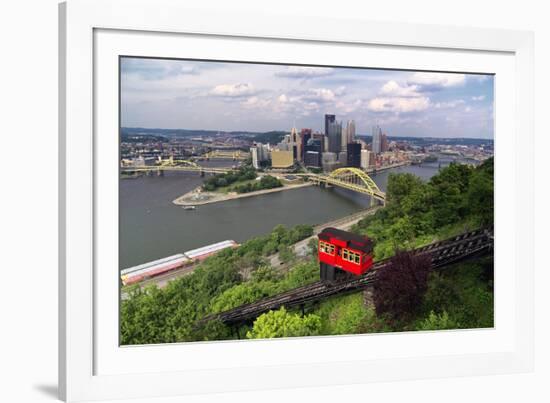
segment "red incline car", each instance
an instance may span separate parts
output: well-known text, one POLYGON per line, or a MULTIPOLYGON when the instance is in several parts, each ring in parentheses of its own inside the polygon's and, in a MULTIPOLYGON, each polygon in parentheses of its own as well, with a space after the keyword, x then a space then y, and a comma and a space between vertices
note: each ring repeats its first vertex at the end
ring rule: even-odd
POLYGON ((330 281, 335 280, 339 272, 348 273, 355 275, 362 275, 372 267, 373 261, 373 244, 371 240, 366 237, 361 236, 345 231, 329 227, 319 233, 318 256, 320 264, 320 278, 324 281, 330 281))

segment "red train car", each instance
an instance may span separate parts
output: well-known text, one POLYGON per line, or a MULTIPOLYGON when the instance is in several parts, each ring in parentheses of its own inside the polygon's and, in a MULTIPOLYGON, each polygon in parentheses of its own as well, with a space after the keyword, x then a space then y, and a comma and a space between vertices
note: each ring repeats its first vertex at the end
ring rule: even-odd
POLYGON ((320 274, 321 280, 335 280, 338 272, 341 271, 357 275, 361 275, 370 269, 373 263, 373 244, 371 240, 366 237, 361 236, 345 231, 329 227, 319 233, 318 255, 320 264, 320 274))

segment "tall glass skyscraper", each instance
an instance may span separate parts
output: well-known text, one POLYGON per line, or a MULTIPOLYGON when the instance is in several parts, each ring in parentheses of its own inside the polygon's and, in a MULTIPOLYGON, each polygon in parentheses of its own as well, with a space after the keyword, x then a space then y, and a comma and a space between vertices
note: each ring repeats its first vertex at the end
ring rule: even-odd
POLYGON ((342 125, 338 122, 334 121, 328 123, 327 131, 328 145, 328 152, 338 153, 341 151, 342 139, 341 140, 342 132, 342 125))
POLYGON ((329 114, 325 114, 325 134, 327 137, 329 133, 328 131, 328 127, 330 123, 334 123, 336 119, 335 120, 335 115, 329 114))
POLYGON ((382 143, 381 145, 382 136, 382 132, 381 128, 377 125, 372 127, 372 150, 375 154, 379 154, 382 150, 381 149, 382 143))

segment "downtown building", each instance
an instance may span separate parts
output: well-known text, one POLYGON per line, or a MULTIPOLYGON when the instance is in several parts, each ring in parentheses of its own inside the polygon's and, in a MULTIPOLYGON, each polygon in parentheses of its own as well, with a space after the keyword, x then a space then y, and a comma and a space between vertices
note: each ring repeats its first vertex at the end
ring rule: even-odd
POLYGON ((378 125, 373 126, 372 133, 372 150, 375 154, 379 154, 388 151, 389 147, 387 136, 378 125))
MULTIPOLYGON (((339 154, 342 149, 342 124, 336 121, 332 121, 328 123, 327 130, 326 134, 328 142, 328 152, 339 154)), ((333 114, 329 116, 334 116, 333 114)))
POLYGON ((361 167, 361 154, 362 150, 361 148, 361 144, 357 143, 351 143, 347 144, 347 165, 345 166, 359 168, 361 167))
POLYGON ((361 151, 360 160, 360 167, 365 170, 376 165, 376 160, 374 152, 371 151, 366 149, 362 149, 361 151))
POLYGON ((323 138, 310 138, 304 147, 304 163, 306 167, 310 167, 319 168, 321 167, 321 158, 323 151, 323 138))
POLYGON ((305 161, 306 146, 308 143, 311 138, 312 140, 312 130, 307 128, 302 128, 300 132, 301 153, 300 158, 301 161, 305 161))
POLYGON ((255 143, 250 149, 252 160, 253 167, 256 169, 261 169, 262 163, 268 161, 271 157, 271 150, 269 144, 255 143))
POLYGON ((382 132, 381 128, 377 125, 372 127, 372 153, 377 154, 381 153, 381 140, 382 132))
POLYGON ((347 145, 353 143, 355 143, 356 131, 355 121, 354 120, 350 120, 348 121, 347 122, 346 127, 342 129, 342 134, 341 138, 342 144, 342 150, 347 150, 347 145))

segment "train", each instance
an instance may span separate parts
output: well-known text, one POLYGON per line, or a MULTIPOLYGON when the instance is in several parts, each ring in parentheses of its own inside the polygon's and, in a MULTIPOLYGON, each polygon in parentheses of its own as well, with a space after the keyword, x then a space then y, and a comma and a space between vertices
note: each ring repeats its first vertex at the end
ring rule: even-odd
POLYGON ((184 252, 143 264, 121 270, 120 275, 121 281, 123 285, 128 285, 140 282, 146 279, 154 277, 181 268, 197 263, 216 253, 228 248, 235 248, 240 245, 232 240, 227 240, 184 252))
POLYGON ((342 277, 357 276, 365 274, 373 265, 373 242, 369 238, 331 227, 326 227, 318 235, 318 258, 320 266, 320 280, 326 282, 330 282, 342 277))

